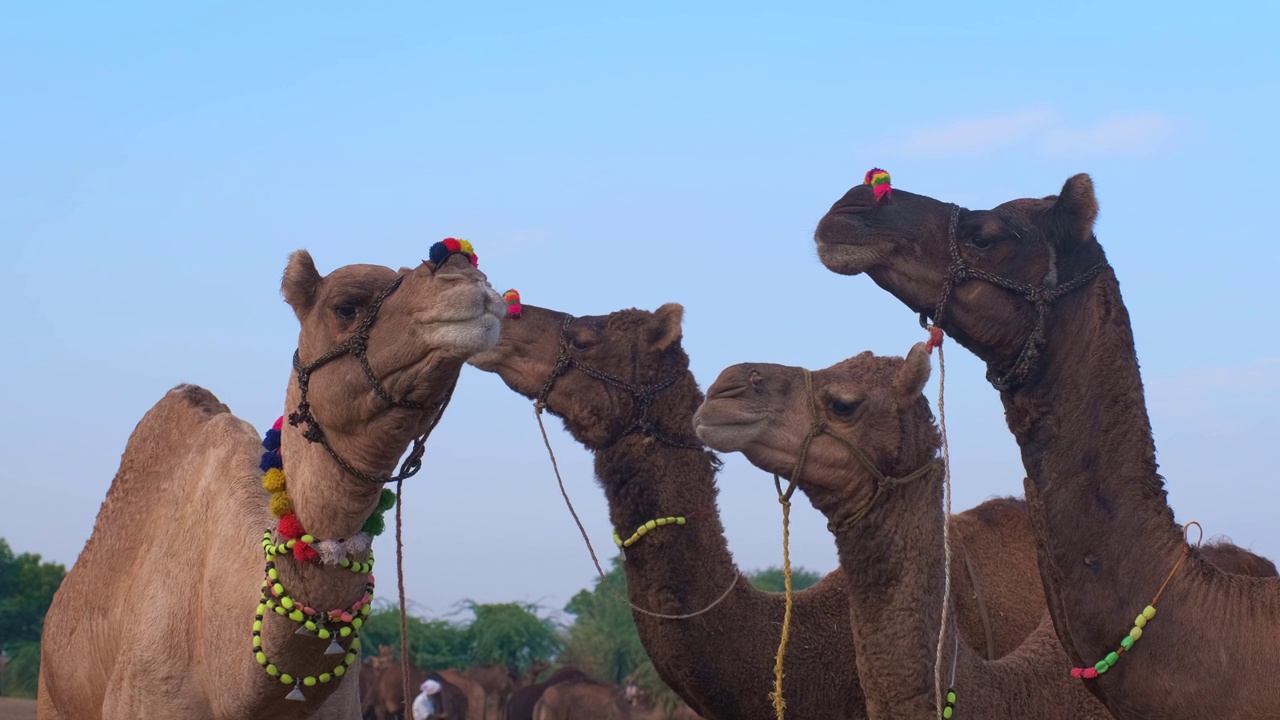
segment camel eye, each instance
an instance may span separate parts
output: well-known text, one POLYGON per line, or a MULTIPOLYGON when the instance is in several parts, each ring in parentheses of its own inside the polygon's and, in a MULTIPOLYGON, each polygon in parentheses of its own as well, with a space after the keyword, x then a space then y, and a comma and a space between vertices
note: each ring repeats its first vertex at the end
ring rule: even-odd
POLYGON ((355 304, 350 302, 345 302, 335 307, 334 311, 337 316, 344 320, 349 320, 355 317, 357 313, 357 308, 355 304))
POLYGON ((979 236, 975 236, 969 240, 969 244, 976 249, 984 251, 990 249, 993 244, 993 240, 979 236))
POLYGON ((847 418, 854 414, 861 405, 861 401, 851 401, 832 398, 829 402, 829 407, 832 413, 838 417, 847 418))

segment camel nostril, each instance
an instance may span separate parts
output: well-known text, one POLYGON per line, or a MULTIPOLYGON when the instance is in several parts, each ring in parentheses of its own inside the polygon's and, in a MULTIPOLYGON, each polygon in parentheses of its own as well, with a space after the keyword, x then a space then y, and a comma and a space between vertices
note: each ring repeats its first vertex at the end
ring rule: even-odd
POLYGON ((753 388, 757 388, 764 379, 763 375, 757 369, 752 369, 749 374, 748 379, 749 382, 753 388))

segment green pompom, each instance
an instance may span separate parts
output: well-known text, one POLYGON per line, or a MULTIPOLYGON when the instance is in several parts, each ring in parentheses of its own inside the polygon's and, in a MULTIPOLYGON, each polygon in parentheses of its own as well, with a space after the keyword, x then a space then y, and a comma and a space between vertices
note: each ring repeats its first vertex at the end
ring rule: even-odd
POLYGON ((376 511, 380 513, 389 510, 395 506, 396 498, 394 491, 387 489, 383 489, 380 494, 376 511))
POLYGON ((372 536, 379 536, 385 530, 385 519, 380 512, 370 516, 363 526, 362 531, 372 536))

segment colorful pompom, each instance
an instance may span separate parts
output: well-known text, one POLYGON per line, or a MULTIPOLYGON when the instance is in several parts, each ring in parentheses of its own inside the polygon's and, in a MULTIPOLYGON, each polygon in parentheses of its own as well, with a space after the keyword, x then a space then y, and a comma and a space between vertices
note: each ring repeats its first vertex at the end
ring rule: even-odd
POLYGON ((278 452, 269 451, 262 454, 260 461, 260 470, 267 472, 273 469, 279 469, 283 467, 282 462, 282 455, 278 452))
POLYGON ((318 559, 319 555, 316 550, 306 543, 298 542, 294 546, 292 551, 295 559, 300 562, 310 562, 318 559))
POLYGON ((271 495, 269 505, 269 509, 273 516, 282 518, 285 517, 293 517, 293 509, 287 493, 283 492, 276 492, 271 495))
POLYGON ((510 289, 503 293, 503 299, 507 306, 507 317, 513 318, 517 318, 521 317, 522 311, 522 307, 520 295, 518 291, 514 289, 510 289))
POLYGON ((295 539, 301 537, 305 532, 300 522, 297 518, 295 514, 286 514, 280 518, 277 530, 280 536, 290 539, 295 539))
POLYGON ((873 168, 867 172, 864 179, 864 184, 872 185, 874 193, 874 200, 878 203, 886 201, 890 198, 891 192, 890 176, 888 172, 878 168, 873 168))
POLYGON ((394 507, 396 500, 395 492, 389 489, 383 489, 380 493, 376 508, 376 512, 384 512, 394 507))
POLYGON ((381 513, 375 513, 369 517, 362 527, 362 532, 366 533, 372 536, 379 536, 385 529, 385 519, 381 513))
POLYGON ((271 428, 273 430, 279 431, 282 429, 282 425, 284 420, 284 416, 280 416, 273 424, 271 428))
POLYGON ((280 448, 281 442, 281 431, 277 429, 271 429, 266 432, 262 444, 264 449, 270 452, 276 451, 280 448))
POLYGON ((278 493, 285 491, 285 477, 281 468, 272 468, 263 476, 262 483, 263 488, 270 493, 278 493))
POLYGON ((931 354, 934 348, 940 347, 942 345, 944 336, 942 330, 934 325, 929 330, 929 338, 926 344, 927 353, 931 354))
POLYGON ((449 237, 432 245, 429 251, 428 260, 438 266, 451 254, 464 254, 473 266, 478 267, 478 257, 469 241, 449 237))

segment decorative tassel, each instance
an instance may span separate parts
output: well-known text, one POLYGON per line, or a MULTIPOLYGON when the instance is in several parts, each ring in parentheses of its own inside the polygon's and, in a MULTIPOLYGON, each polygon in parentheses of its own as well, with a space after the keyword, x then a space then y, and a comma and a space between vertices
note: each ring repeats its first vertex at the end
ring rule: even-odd
POLYGON ((510 289, 503 293, 503 299, 507 306, 507 317, 512 318, 520 318, 522 313, 522 307, 520 295, 518 291, 514 289, 510 289))
POLYGON ((438 266, 449 256, 453 254, 461 254, 467 257, 470 262, 474 267, 478 267, 478 257, 471 243, 465 240, 449 237, 432 245, 429 251, 428 260, 438 266))
POLYGON ((874 202, 881 203, 890 199, 892 189, 890 182, 890 176, 888 172, 878 168, 874 168, 867 172, 864 179, 864 184, 872 185, 874 193, 874 202))

